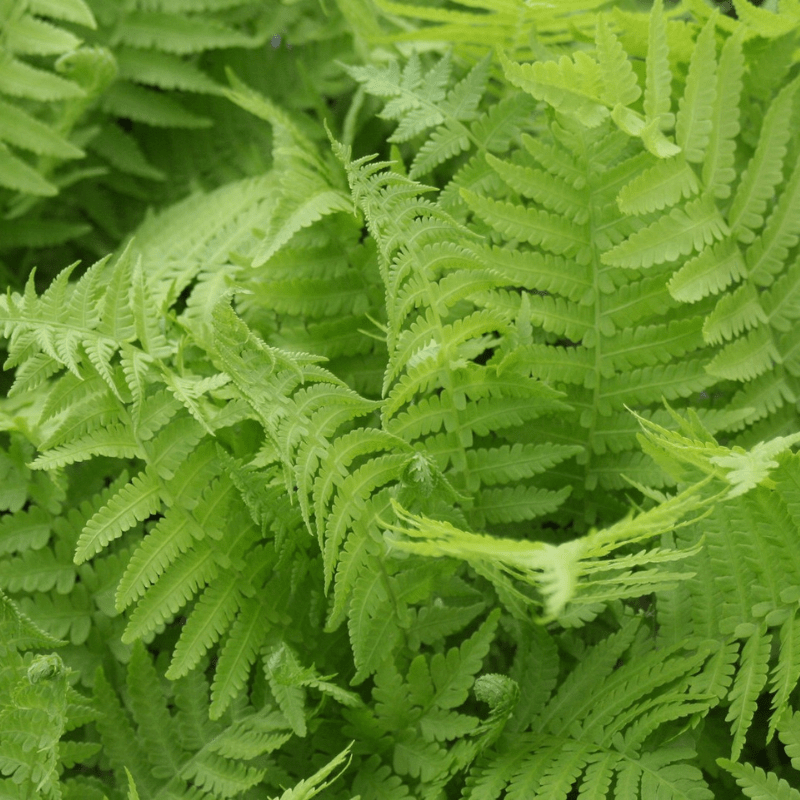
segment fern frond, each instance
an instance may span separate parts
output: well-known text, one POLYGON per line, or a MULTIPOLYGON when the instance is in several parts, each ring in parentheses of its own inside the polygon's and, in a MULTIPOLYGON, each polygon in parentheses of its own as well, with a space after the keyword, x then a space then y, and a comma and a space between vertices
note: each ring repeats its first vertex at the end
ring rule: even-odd
POLYGON ((781 356, 775 345, 768 328, 762 326, 749 331, 744 335, 720 348, 717 354, 707 365, 708 373, 741 381, 752 381, 774 366, 773 360, 782 361, 781 356))
POLYGON ((671 112, 671 75, 668 58, 668 48, 665 32, 663 6, 663 0, 656 0, 649 17, 648 58, 646 64, 646 81, 644 97, 644 110, 647 123, 657 120, 657 129, 668 129, 674 122, 674 117, 671 112))
POLYGON ((687 163, 683 155, 678 155, 671 158, 658 160, 654 165, 640 173, 636 178, 625 185, 618 195, 617 200, 621 212, 625 214, 646 214, 673 205, 683 199, 690 199, 698 193, 700 185, 695 172, 687 163))
POLYGON ((676 143, 682 150, 686 160, 691 163, 704 163, 712 127, 712 118, 716 86, 715 31, 717 19, 716 15, 712 15, 698 36, 696 47, 693 51, 686 83, 685 93, 679 102, 679 108, 676 121, 676 143))
POLYGON ((520 165, 508 163, 488 153, 485 160, 511 188, 522 195, 531 198, 552 212, 566 216, 578 224, 584 224, 586 220, 586 205, 584 196, 578 191, 556 180, 548 173, 542 170, 536 170, 520 165))
POLYGON ((43 197, 55 195, 59 189, 51 179, 49 166, 58 162, 84 157, 84 151, 69 140, 69 130, 40 109, 38 104, 86 98, 86 93, 80 84, 59 73, 57 62, 55 71, 47 61, 49 56, 62 56, 78 49, 81 40, 64 27, 40 19, 41 15, 94 28, 96 24, 90 10, 82 2, 71 8, 44 10, 26 6, 10 7, 3 17, 4 36, 0 48, 0 96, 5 95, 10 102, 0 99, 0 164, 0 185, 15 192, 43 197), (17 149, 26 150, 45 158, 31 164, 5 144, 17 149), (33 56, 33 64, 23 59, 33 56))
POLYGON ((609 117, 608 107, 598 101, 603 89, 600 66, 593 58, 578 50, 571 59, 563 55, 558 61, 539 62, 532 64, 514 64, 501 54, 501 62, 508 80, 537 99, 547 102, 560 112, 573 116, 591 129, 596 127, 609 117))
MULTIPOLYGON (((223 87, 191 63, 180 58, 176 53, 150 47, 133 46, 119 48, 115 53, 119 70, 119 77, 126 80, 134 80, 166 90, 177 90, 188 92, 217 95, 223 93, 223 87)), ((144 176, 162 180, 164 176, 162 172, 145 164, 144 176)), ((125 147, 139 149, 135 139, 131 137, 127 146, 123 145, 122 153, 125 147)), ((138 161, 138 155, 133 158, 138 161)), ((129 149, 132 154, 136 151, 129 149)))
MULTIPOLYGON (((341 764, 349 754, 352 743, 309 778, 301 781, 293 788, 285 791, 278 800, 304 800, 312 797, 322 790, 330 786, 334 779, 325 783, 322 782, 331 772, 341 764)), ((350 758, 345 768, 349 765, 350 758)))
POLYGON ((746 168, 734 196, 727 218, 728 224, 732 232, 741 242, 750 243, 755 239, 754 230, 762 228, 766 207, 782 177, 783 162, 786 154, 789 134, 789 122, 797 89, 800 83, 797 79, 784 86, 769 108, 764 118, 756 150, 746 168))
POLYGON ((725 43, 720 56, 714 105, 712 115, 712 124, 702 174, 704 184, 719 199, 724 199, 730 196, 731 190, 730 186, 736 176, 734 165, 736 138, 740 129, 738 100, 742 89, 742 77, 744 70, 744 60, 742 48, 743 28, 740 27, 725 43))
POLYGON ((134 458, 140 455, 139 443, 130 431, 121 424, 111 424, 104 428, 91 432, 66 444, 60 445, 39 455, 31 464, 32 469, 51 469, 86 460, 98 455, 122 458, 134 458))
MULTIPOLYGON (((740 250, 732 240, 728 238, 705 249, 698 255, 692 258, 676 271, 667 283, 671 297, 684 302, 696 302, 710 293, 716 294, 747 275, 746 265, 740 250)), ((714 320, 716 309, 704 325, 704 338, 709 343, 715 343, 724 329, 720 323, 714 320)))
POLYGON ((159 677, 143 645, 139 644, 132 648, 127 675, 127 686, 134 719, 140 740, 146 745, 152 766, 151 773, 154 778, 161 779, 169 778, 179 772, 183 760, 176 723, 163 705, 153 701, 159 692, 159 677))
POLYGON ((687 255, 694 250, 700 251, 731 233, 730 229, 715 205, 707 199, 701 198, 689 202, 682 208, 673 208, 671 212, 649 226, 635 233, 622 243, 603 254, 602 259, 604 263, 625 268, 646 268, 687 255))
POLYGON ((269 623, 264 605, 264 601, 258 598, 247 598, 242 601, 241 612, 233 624, 228 637, 220 650, 219 659, 211 689, 211 703, 208 714, 213 721, 219 719, 235 697, 240 694, 245 685, 251 669, 259 651, 266 640, 269 623))
POLYGON ((765 800, 800 800, 800 793, 784 780, 772 772, 767 773, 759 767, 755 767, 749 764, 738 763, 728 759, 720 758, 717 763, 736 778, 738 784, 748 796, 765 800))
POLYGON ((136 11, 126 14, 123 22, 116 34, 116 41, 140 49, 153 49, 181 55, 215 49, 237 47, 255 47, 262 43, 260 37, 246 35, 210 18, 188 16, 186 13, 176 14, 152 11, 136 11))
POLYGON ((616 778, 615 792, 622 796, 636 796, 640 786, 653 796, 662 791, 669 797, 689 793, 708 800, 712 797, 700 771, 690 765, 695 751, 690 747, 654 751, 640 748, 647 735, 659 727, 669 728, 675 718, 703 713, 714 701, 690 688, 692 677, 708 656, 707 651, 681 653, 679 644, 668 652, 632 647, 641 619, 633 618, 618 631, 587 651, 532 723, 535 733, 518 735, 516 742, 474 769, 471 782, 488 793, 480 796, 493 797, 507 785, 507 796, 518 798, 547 790, 564 791, 577 784, 584 793, 605 797, 612 778, 616 778), (584 680, 601 689, 601 694, 586 697, 584 680))
POLYGON ((81 158, 85 153, 54 130, 23 110, 0 100, 0 139, 14 146, 29 150, 37 154, 63 159, 81 158))
POLYGON ((216 583, 206 589, 199 599, 183 630, 175 648, 172 661, 166 675, 170 679, 180 678, 187 673, 198 663, 210 646, 214 644, 229 627, 241 606, 241 594, 236 584, 216 583))
POLYGON ((773 669, 770 678, 770 688, 773 693, 772 704, 772 711, 766 740, 771 741, 786 712, 791 710, 790 705, 790 696, 800 677, 800 620, 794 615, 789 614, 781 626, 780 633, 780 643, 778 660, 773 669))
POLYGON ((485 222, 491 225, 510 239, 518 239, 533 245, 541 246, 545 250, 556 255, 564 255, 575 258, 580 263, 584 263, 588 256, 586 235, 580 227, 547 212, 529 208, 523 208, 511 203, 481 197, 463 188, 460 193, 470 208, 485 222))
POLYGON ((98 553, 112 541, 120 536, 128 529, 160 510, 162 501, 160 484, 153 471, 147 469, 141 474, 136 476, 109 500, 86 524, 79 540, 74 559, 76 564, 81 564, 98 553))
POLYGON ((194 538, 202 538, 194 520, 187 514, 175 512, 163 517, 133 554, 129 562, 124 575, 117 588, 115 603, 117 609, 121 611, 142 596, 148 587, 157 581, 170 564, 176 560, 181 552, 185 554, 194 538))
POLYGON ((797 244, 800 225, 795 209, 800 181, 800 161, 795 166, 776 206, 770 215, 762 232, 748 249, 745 257, 751 282, 757 285, 768 285, 773 282, 774 276, 782 272, 790 251, 797 244))
POLYGON ((175 615, 201 589, 204 584, 218 576, 220 566, 213 550, 206 540, 202 540, 170 569, 158 582, 149 589, 130 616, 128 625, 122 638, 124 643, 131 643, 155 631, 175 615))
POLYGON ((116 775, 130 774, 140 788, 150 793, 181 794, 191 790, 189 782, 201 786, 205 794, 217 800, 238 796, 261 781, 266 772, 257 766, 259 757, 276 749, 286 740, 287 726, 271 709, 238 709, 224 721, 208 721, 206 699, 188 677, 177 681, 175 691, 178 713, 172 716, 167 708, 167 701, 150 656, 139 642, 134 646, 126 674, 132 715, 123 706, 101 670, 97 671, 95 692, 104 712, 98 726, 107 756, 116 775), (198 721, 208 734, 201 739, 186 734, 198 721), (201 703, 201 717, 194 719, 189 703, 201 703), (138 742, 126 750, 126 739, 138 742), (149 749, 141 746, 142 741, 150 743, 149 749))
MULTIPOLYGON (((686 513, 708 502, 697 498, 695 492, 709 481, 710 477, 681 495, 677 495, 656 509, 616 524, 604 532, 592 532, 587 537, 556 546, 543 542, 524 542, 490 537, 461 530, 450 524, 411 514, 405 511, 393 500, 392 505, 399 520, 414 528, 383 523, 390 547, 427 556, 448 556, 465 559, 474 566, 478 562, 488 567, 496 567, 493 580, 506 589, 512 588, 508 578, 515 578, 537 587, 541 595, 545 619, 559 616, 570 603, 591 603, 599 601, 604 594, 593 594, 589 582, 589 593, 585 599, 581 597, 581 577, 599 569, 625 570, 629 562, 625 556, 599 563, 594 560, 628 544, 656 535, 671 526, 686 513)), ((658 561, 657 554, 649 553, 641 561, 658 561)), ((683 555, 690 556, 691 550, 683 555)))
POLYGON ((212 121, 208 118, 191 112, 174 99, 134 83, 124 82, 117 82, 103 95, 102 108, 107 114, 131 119, 153 127, 166 128, 199 129, 211 127, 212 121))
MULTIPOLYGON (((376 6, 391 18, 397 17, 428 21, 439 24, 423 26, 412 22, 413 30, 396 32, 382 37, 391 42, 420 41, 453 43, 458 54, 473 62, 483 58, 487 47, 495 49, 510 49, 515 57, 528 58, 539 54, 539 49, 556 48, 563 42, 571 41, 574 35, 569 26, 573 23, 583 35, 590 35, 595 23, 591 20, 569 14, 575 21, 567 23, 565 17, 554 8, 546 4, 520 6, 516 4, 477 2, 466 0, 457 4, 457 8, 424 7, 388 0, 377 0, 376 6), (517 34, 521 29, 537 31, 537 44, 527 42, 517 34)), ((566 12, 600 8, 606 4, 606 0, 581 0, 577 2, 570 1, 560 7, 566 12)))
POLYGON ((797 770, 800 763, 800 730, 797 726, 800 721, 800 712, 794 712, 792 715, 787 712, 781 719, 779 723, 779 736, 781 741, 784 745, 787 753, 790 757, 793 768, 797 770))
POLYGON ((750 3, 740 0, 736 0, 734 6, 740 19, 750 28, 762 36, 769 39, 776 38, 796 29, 796 15, 790 15, 788 20, 773 12, 755 7, 750 3))

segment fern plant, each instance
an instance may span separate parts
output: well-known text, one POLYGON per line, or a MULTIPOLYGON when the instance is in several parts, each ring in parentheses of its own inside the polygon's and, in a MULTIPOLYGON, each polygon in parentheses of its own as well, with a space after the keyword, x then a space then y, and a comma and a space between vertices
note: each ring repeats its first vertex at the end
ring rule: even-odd
MULTIPOLYGON (((561 442, 577 443, 576 430, 585 429, 579 474, 569 480, 585 489, 621 489, 620 472, 647 467, 631 450, 635 431, 622 405, 623 398, 643 409, 663 395, 672 400, 688 399, 715 381, 734 398, 725 410, 702 414, 715 431, 753 429, 734 440, 751 443, 792 428, 794 374, 785 357, 789 319, 793 319, 790 268, 796 237, 793 219, 793 154, 786 151, 796 83, 787 81, 766 110, 758 139, 735 153, 743 91, 744 28, 732 33, 717 56, 714 33, 720 17, 710 16, 697 37, 677 105, 671 98, 669 49, 663 12, 657 3, 650 18, 644 92, 619 40, 603 17, 598 17, 594 51, 530 65, 512 62, 501 52, 501 62, 510 81, 552 109, 548 130, 526 135, 504 160, 491 153, 476 155, 496 177, 478 190, 463 185, 457 188, 488 241, 467 244, 471 257, 486 268, 501 271, 509 285, 522 285, 531 295, 531 312, 521 312, 541 329, 534 341, 499 361, 502 367, 531 363, 529 373, 568 390, 581 415, 561 414, 542 430, 548 439, 558 427, 561 442), (766 201, 775 194, 779 199, 765 225, 766 201), (663 132, 675 124, 675 142, 663 132), (669 323, 661 322, 664 307, 670 310, 669 323)), ((513 315, 524 302, 518 291, 496 291, 491 304, 513 315)), ((409 124, 415 111, 406 109, 400 125, 409 124)))
MULTIPOLYGON (((739 20, 728 20, 696 0, 665 8, 576 2, 562 8, 521 2, 416 6, 374 0, 342 0, 324 7, 326 30, 305 3, 287 4, 273 17, 248 4, 187 3, 95 8, 96 38, 63 61, 82 80, 113 60, 119 72, 62 138, 142 178, 169 177, 140 225, 137 208, 113 225, 101 198, 138 195, 117 171, 106 183, 62 188, 79 209, 90 203, 113 251, 82 271, 65 246, 59 275, 9 278, 0 313, 10 388, 0 404, 0 597, 5 628, 1 647, 0 778, 9 797, 331 797, 337 800, 568 797, 795 797, 800 746, 798 619, 796 396, 791 323, 798 315, 793 286, 796 257, 796 3, 775 12, 736 2, 739 20), (292 57, 304 41, 319 49, 264 77, 266 31, 285 18, 292 57), (216 121, 181 142, 169 130, 182 113, 216 121), (439 47, 415 18, 442 24, 439 47), (108 119, 140 120, 127 132, 108 119), (163 122, 158 139, 139 127, 163 122), (223 153, 211 168, 193 160, 223 153), (712 393, 724 402, 695 407, 712 393)), ((13 212, 35 225, 46 207, 20 196, 13 212)), ((43 15, 18 5, 15 20, 43 15)))

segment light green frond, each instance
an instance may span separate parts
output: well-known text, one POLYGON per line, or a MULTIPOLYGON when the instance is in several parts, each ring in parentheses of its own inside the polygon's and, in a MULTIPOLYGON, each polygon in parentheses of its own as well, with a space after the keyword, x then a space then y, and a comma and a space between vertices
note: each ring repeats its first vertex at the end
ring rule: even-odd
POLYGON ((430 673, 433 684, 433 691, 429 703, 443 709, 452 709, 463 704, 467 698, 469 689, 474 684, 474 677, 481 668, 483 660, 488 653, 496 632, 500 614, 499 609, 495 609, 487 616, 475 633, 462 643, 459 648, 451 648, 446 654, 440 653, 433 656, 430 663, 430 673))
MULTIPOLYGON (((596 363, 591 352, 586 349, 569 348, 535 344, 520 346, 510 353, 498 369, 499 374, 510 367, 535 372, 536 376, 550 383, 557 381, 572 384, 585 385, 595 371, 596 363)), ((547 323, 546 330, 549 326, 549 319, 543 315, 540 319, 547 323)))
POLYGON ((48 593, 36 595, 36 601, 30 596, 22 597, 19 602, 22 610, 44 628, 57 637, 68 640, 70 644, 77 646, 85 645, 92 629, 92 610, 90 606, 91 601, 85 587, 80 584, 74 586, 68 595, 61 595, 52 590, 48 593))
POLYGON ((583 263, 587 257, 589 245, 585 233, 582 228, 552 214, 532 208, 528 208, 511 203, 479 196, 466 189, 462 189, 460 195, 479 218, 510 239, 518 239, 540 247, 557 255, 574 256, 578 263, 583 263))
POLYGON ((148 467, 142 474, 132 477, 131 482, 122 487, 104 506, 88 520, 79 538, 74 558, 75 564, 80 564, 100 552, 112 541, 118 538, 128 529, 160 510, 162 501, 160 483, 154 473, 148 467))
POLYGON ((181 770, 180 776, 213 796, 228 798, 240 795, 260 783, 266 773, 265 769, 260 769, 237 762, 220 758, 215 753, 203 750, 181 770))
POLYGON ((744 29, 740 26, 735 33, 727 39, 721 53, 716 80, 715 99, 712 114, 712 124, 702 174, 704 184, 717 198, 724 199, 730 196, 731 190, 730 186, 736 176, 734 165, 736 138, 740 131, 739 114, 739 99, 742 89, 742 77, 744 70, 744 59, 742 47, 744 29))
POLYGON ((127 776, 130 787, 135 783, 146 796, 179 797, 191 792, 190 784, 203 788, 204 795, 217 800, 240 796, 263 779, 265 771, 257 766, 259 757, 276 749, 287 740, 287 727, 284 719, 270 707, 257 711, 239 708, 224 723, 207 721, 208 707, 202 676, 181 678, 174 687, 175 713, 169 713, 166 697, 149 653, 140 642, 133 647, 127 673, 129 715, 100 668, 96 673, 95 696, 102 713, 97 725, 110 764, 119 780, 127 776))
MULTIPOLYGON (((41 508, 33 507, 28 510, 20 510, 16 513, 4 515, 0 520, 0 551, 4 554, 27 550, 29 548, 36 550, 45 546, 50 537, 50 532, 48 526, 48 518, 41 508)), ((23 498, 26 493, 23 488, 23 498)))
POLYGON ((40 550, 30 550, 23 552, 21 556, 9 559, 0 564, 0 584, 6 591, 17 593, 23 591, 27 593, 48 592, 56 586, 60 594, 68 594, 74 585, 76 576, 73 569, 59 561, 53 551, 46 547, 40 550))
POLYGON ((115 604, 118 611, 123 610, 141 597, 150 586, 155 583, 179 556, 187 551, 194 539, 201 539, 200 532, 196 528, 196 521, 189 515, 176 508, 163 517, 134 552, 116 591, 115 604))
MULTIPOLYGON (((752 330, 768 324, 769 318, 759 301, 759 295, 752 283, 746 282, 719 298, 713 311, 707 316, 703 326, 703 338, 707 343, 720 344, 725 341, 729 341, 743 332, 752 330)), ((734 260, 734 265, 738 267, 738 263, 734 260)))
POLYGON ((345 538, 346 532, 364 511, 367 500, 378 488, 399 479, 410 457, 405 454, 388 454, 371 459, 365 464, 350 472, 340 485, 340 490, 326 519, 323 558, 325 578, 325 592, 329 589, 341 545, 345 538))
POLYGON ((695 392, 701 391, 708 381, 708 374, 703 360, 696 358, 686 358, 679 362, 665 365, 648 366, 635 369, 625 377, 615 376, 604 381, 603 388, 598 400, 602 415, 610 413, 628 400, 640 403, 657 403, 662 397, 671 400, 688 396, 695 392))
POLYGON ((490 246, 468 245, 468 251, 473 254, 477 262, 496 271, 505 278, 508 285, 521 286, 529 290, 547 291, 566 297, 573 302, 578 301, 589 290, 591 281, 588 265, 572 264, 570 270, 566 269, 567 259, 537 251, 512 250, 498 245, 490 246))
POLYGON ((609 117, 609 109, 599 100, 604 91, 600 65, 584 52, 577 50, 572 59, 563 55, 558 62, 548 61, 531 64, 517 64, 510 61, 501 51, 500 57, 507 79, 516 86, 539 100, 545 101, 558 111, 573 116, 591 129, 596 127, 609 117))
POLYGON ((262 601, 257 598, 247 598, 242 601, 241 612, 231 627, 229 635, 220 650, 219 657, 211 689, 211 700, 209 715, 212 720, 219 719, 232 702, 243 690, 258 653, 266 639, 269 623, 262 601))
POLYGON ((474 126, 466 127, 465 123, 473 121, 478 117, 477 108, 486 87, 491 56, 489 53, 457 84, 449 91, 446 98, 440 105, 440 109, 445 119, 445 124, 433 132, 430 137, 419 149, 410 168, 409 177, 415 179, 427 174, 442 163, 470 148, 470 140, 474 138, 474 126))
POLYGON ((475 510, 482 514, 488 523, 507 523, 533 519, 553 512, 564 503, 571 491, 571 487, 566 486, 555 492, 534 487, 519 485, 518 486, 488 489, 483 490, 475 510))
POLYGON ((342 484, 348 474, 351 464, 362 456, 372 453, 379 453, 401 450, 410 454, 410 448, 400 439, 384 431, 356 429, 336 438, 319 464, 320 472, 314 483, 313 489, 315 514, 319 526, 318 531, 322 535, 322 520, 326 519, 328 507, 335 498, 334 493, 341 489, 342 484))
POLYGON ((785 747, 787 755, 790 755, 792 767, 796 770, 800 767, 800 712, 789 713, 788 712, 783 715, 778 725, 779 738, 785 747))
MULTIPOLYGON (((22 357, 27 359, 15 370, 15 382, 8 392, 8 397, 18 396, 27 391, 34 391, 44 383, 49 378, 63 369, 63 365, 45 353, 39 353, 26 357, 34 349, 30 343, 24 352, 19 353, 22 357)), ((12 366, 12 360, 10 356, 3 366, 7 367, 12 366)))
MULTIPOLYGON (((285 791, 277 800, 310 800, 321 791, 329 786, 339 777, 338 775, 330 781, 323 783, 324 778, 328 777, 333 770, 340 766, 350 754, 352 743, 309 778, 301 781, 293 788, 285 791)), ((349 757, 346 764, 342 771, 351 763, 349 757)))
MULTIPOLYGON (((732 284, 747 277, 747 269, 740 249, 730 237, 709 247, 704 248, 700 254, 690 259, 672 275, 667 284, 671 296, 682 302, 695 302, 710 294, 718 294, 732 284)), ((712 343, 721 333, 720 322, 724 325, 724 319, 716 323, 712 322, 708 321, 704 326, 704 333, 707 342, 712 343)), ((715 316, 713 311, 711 317, 715 316)))
POLYGON ((659 160, 651 167, 643 171, 633 180, 624 186, 617 198, 619 209, 624 214, 642 215, 674 205, 683 199, 689 199, 699 192, 700 186, 696 175, 682 154, 671 158, 659 160))
POLYGON ((648 53, 646 63, 646 81, 644 97, 644 110, 647 123, 657 120, 657 129, 663 130, 668 129, 674 124, 674 116, 671 112, 671 86, 672 78, 668 57, 669 49, 667 41, 664 17, 663 0, 656 0, 649 15, 648 53))
POLYGON ((51 423, 43 427, 47 435, 39 444, 39 451, 44 453, 67 443, 74 443, 82 437, 88 434, 121 422, 124 417, 119 401, 109 390, 104 380, 98 375, 92 376, 85 381, 78 381, 71 373, 55 383, 42 412, 42 417, 51 423))
POLYGON ((157 779, 170 778, 179 771, 183 760, 178 738, 177 726, 164 705, 158 701, 161 693, 159 677, 142 643, 138 642, 133 645, 127 675, 127 685, 134 719, 138 732, 138 737, 147 747, 148 757, 152 766, 151 773, 157 779))
POLYGON ((211 119, 191 112, 172 97, 146 88, 137 84, 123 81, 116 81, 103 96, 102 108, 107 114, 131 119, 158 128, 171 128, 200 129, 212 126, 211 119))
POLYGON ((772 283, 775 276, 784 271, 790 252, 800 238, 800 213, 797 208, 800 197, 800 159, 795 165, 777 204, 772 210, 761 233, 748 248, 745 256, 750 280, 757 285, 768 285, 772 283))
POLYGON ((778 659, 771 672, 770 681, 770 688, 773 694, 772 703, 772 711, 766 741, 771 741, 786 712, 791 713, 790 696, 800 678, 800 622, 796 615, 789 613, 780 630, 780 643, 778 659))
POLYGON ((149 440, 176 414, 180 407, 178 402, 164 389, 158 389, 144 398, 138 422, 138 428, 137 433, 143 442, 149 440))
MULTIPOLYGON (((137 296, 147 297, 140 277, 137 287, 131 288, 131 271, 140 276, 129 246, 120 255, 112 268, 107 268, 107 258, 102 259, 90 268, 76 284, 67 282, 75 264, 61 272, 42 296, 37 298, 31 277, 23 296, 8 293, 0 307, 0 318, 10 339, 7 366, 36 357, 38 351, 68 369, 83 381, 96 372, 118 399, 123 400, 126 388, 121 383, 123 373, 112 362, 120 348, 130 353, 138 333, 146 334, 145 341, 154 347, 154 356, 165 356, 164 339, 153 332, 153 308, 135 300, 137 296)), ((28 383, 44 368, 53 369, 51 364, 35 362, 37 370, 22 369, 21 378, 28 383)))
POLYGON ((717 353, 707 366, 707 370, 711 375, 743 381, 751 381, 774 367, 774 361, 780 361, 781 357, 768 327, 762 325, 720 348, 717 353))
POLYGON ((200 597, 183 629, 174 650, 172 660, 165 676, 172 680, 183 676, 193 669, 207 651, 229 628, 241 605, 241 594, 235 582, 216 582, 206 589, 200 597))
POLYGON ((747 0, 732 0, 739 19, 750 29, 756 32, 759 36, 769 39, 777 38, 797 29, 798 19, 797 13, 784 15, 762 8, 756 7, 747 0))
POLYGON ((367 92, 390 100, 381 115, 385 119, 398 120, 402 123, 390 139, 394 142, 405 142, 429 127, 440 124, 444 119, 440 107, 445 98, 445 86, 449 80, 451 65, 450 56, 446 55, 423 77, 420 56, 414 51, 400 74, 398 62, 391 62, 384 70, 378 71, 373 68, 351 67, 347 70, 355 79, 363 83, 367 92))
POLYGON ((618 38, 609 28, 607 18, 598 14, 596 35, 597 55, 603 86, 603 102, 612 107, 618 105, 629 106, 636 102, 641 95, 641 90, 631 64, 618 38))
POLYGON ((519 444, 507 445, 489 449, 483 448, 470 449, 467 453, 469 475, 474 483, 469 487, 473 492, 481 485, 492 485, 521 480, 546 471, 562 461, 580 452, 581 448, 577 446, 550 444, 545 445, 519 444))
POLYGON ((118 341, 131 341, 135 336, 135 322, 129 300, 132 275, 135 264, 133 260, 132 249, 129 245, 117 259, 103 293, 101 304, 101 321, 97 329, 102 336, 118 341))
POLYGON ((86 92, 77 84, 47 71, 33 67, 5 52, 0 65, 0 89, 4 94, 33 100, 46 101, 64 100, 84 97, 86 92))
POLYGON ((234 724, 215 737, 208 737, 203 743, 207 741, 209 750, 228 758, 250 759, 278 749, 292 737, 292 733, 287 731, 286 721, 281 713, 267 708, 238 720, 234 724))
POLYGON ((138 259, 132 268, 130 301, 133 313, 136 335, 142 348, 150 358, 165 358, 172 354, 174 345, 168 343, 163 331, 162 321, 152 312, 156 305, 149 276, 145 272, 142 266, 142 261, 138 259))
POLYGON ((133 47, 147 49, 152 48, 170 53, 187 54, 213 49, 237 47, 255 47, 262 43, 259 37, 248 36, 211 18, 149 11, 134 11, 126 15, 122 24, 116 34, 117 41, 133 47))
POLYGON ((80 158, 84 156, 84 152, 51 128, 16 106, 0 101, 0 139, 14 146, 29 150, 39 155, 43 155, 61 159, 69 159, 80 158))
MULTIPOLYGON (((545 617, 551 619, 563 612, 568 603, 574 600, 579 593, 581 576, 593 572, 598 566, 593 560, 623 546, 655 535, 673 525, 688 511, 698 507, 697 488, 693 488, 657 508, 621 522, 602 532, 594 531, 586 537, 556 546, 543 542, 523 542, 471 533, 444 522, 407 513, 394 500, 392 504, 398 519, 413 528, 384 524, 385 528, 401 536, 386 534, 392 548, 429 556, 448 556, 464 559, 472 564, 478 563, 497 566, 496 578, 501 585, 510 587, 509 576, 537 587, 541 594, 545 617)), ((628 568, 626 556, 609 560, 599 567, 623 570, 628 568)), ((649 554, 643 559, 657 561, 656 554, 649 554)), ((601 597, 593 596, 586 602, 597 602, 601 597)))
POLYGON ((689 67, 684 96, 680 98, 676 124, 676 141, 683 151, 686 161, 693 163, 704 163, 711 132, 716 83, 715 35, 717 14, 711 16, 698 37, 689 67))
POLYGON ((704 651, 680 653, 680 646, 656 652, 648 645, 643 653, 634 640, 641 620, 635 619, 625 622, 622 628, 583 654, 579 662, 533 724, 534 733, 517 735, 514 746, 485 760, 473 779, 473 785, 493 792, 478 797, 494 797, 507 785, 507 796, 519 799, 549 790, 561 796, 573 786, 579 786, 582 796, 605 798, 612 779, 616 778, 614 796, 636 798, 641 788, 649 796, 681 797, 690 796, 705 800, 713 797, 700 770, 690 764, 696 755, 692 746, 657 750, 640 749, 640 743, 657 728, 670 729, 673 719, 706 713, 710 699, 693 691, 687 694, 693 676, 708 655, 704 651), (584 681, 598 687, 598 693, 587 696, 584 681), (645 697, 648 710, 640 708, 645 697))
POLYGON ((762 768, 753 766, 747 763, 736 762, 725 758, 719 758, 716 762, 734 777, 747 796, 759 800, 800 800, 800 793, 785 780, 779 777, 773 772, 766 773, 762 768))
POLYGON ((207 540, 202 540, 170 569, 162 576, 156 584, 150 587, 129 617, 129 621, 122 638, 123 643, 129 644, 156 631, 169 619, 175 616, 181 608, 189 602, 205 583, 218 577, 220 564, 207 540))
POLYGON ((176 89, 187 92, 217 95, 223 93, 224 88, 195 66, 174 53, 149 48, 145 49, 138 47, 121 47, 115 53, 119 69, 119 77, 126 80, 134 80, 166 90, 176 89))
POLYGON ((351 685, 356 685, 364 680, 374 671, 397 644, 402 635, 392 610, 392 604, 385 585, 386 578, 375 559, 372 564, 367 562, 353 589, 348 614, 348 627, 354 663, 358 672, 351 681, 351 685))
POLYGON ((730 234, 730 229, 717 208, 709 199, 704 197, 687 203, 684 207, 676 207, 667 215, 630 236, 626 241, 605 252, 601 259, 604 263, 625 268, 646 268, 690 254, 694 250, 699 252, 730 234))
POLYGON ((74 463, 87 460, 98 455, 120 458, 134 458, 140 455, 140 447, 132 432, 121 424, 112 424, 107 427, 93 431, 70 442, 56 447, 39 455, 31 464, 32 469, 55 469, 74 463))
POLYGON ((543 170, 537 170, 504 161, 488 153, 485 160, 511 188, 523 195, 531 198, 552 212, 567 216, 578 224, 585 224, 587 213, 585 196, 576 189, 556 179, 543 170))
MULTIPOLYGON (((521 96, 505 96, 498 102, 490 106, 484 115, 479 116, 471 125, 471 131, 481 148, 487 152, 502 153, 508 149, 509 144, 519 136, 521 128, 532 111, 534 100, 527 95, 521 96)), ((456 176, 453 181, 458 181, 460 177, 456 176)), ((461 172, 462 177, 467 173, 461 172)))
POLYGON ((0 141, 0 185, 9 189, 32 195, 45 197, 57 194, 57 187, 44 178, 24 161, 12 154, 4 144, 0 141))
POLYGON ((790 123, 795 95, 800 82, 799 78, 784 86, 770 105, 764 118, 756 150, 747 166, 739 183, 727 216, 728 225, 740 242, 749 243, 755 239, 755 231, 762 227, 767 206, 783 176, 782 172, 790 131, 790 123))

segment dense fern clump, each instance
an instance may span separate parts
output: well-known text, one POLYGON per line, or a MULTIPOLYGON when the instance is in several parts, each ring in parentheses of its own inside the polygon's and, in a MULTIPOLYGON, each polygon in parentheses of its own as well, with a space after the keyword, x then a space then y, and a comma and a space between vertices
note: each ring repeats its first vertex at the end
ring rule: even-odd
POLYGON ((800 547, 797 350, 800 162, 797 44, 800 5, 784 0, 779 11, 735 0, 735 20, 702 3, 492 0, 414 5, 384 0, 283 3, 273 11, 237 0, 162 0, 129 4, 18 1, 0 11, 0 238, 7 290, 0 300, 7 391, 0 403, 0 793, 11 798, 333 798, 337 800, 736 797, 800 799, 800 547))

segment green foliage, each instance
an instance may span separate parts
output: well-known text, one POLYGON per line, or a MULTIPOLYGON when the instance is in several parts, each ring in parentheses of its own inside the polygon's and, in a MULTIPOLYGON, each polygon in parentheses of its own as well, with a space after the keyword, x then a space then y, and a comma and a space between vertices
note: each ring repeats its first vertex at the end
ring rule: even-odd
POLYGON ((13 799, 242 798, 365 800, 452 799, 796 797, 800 765, 800 495, 797 349, 800 161, 796 2, 761 8, 737 1, 734 20, 695 0, 665 3, 396 2, 369 0, 251 4, 233 0, 162 0, 122 5, 91 0, 13 1, 0 7, 0 243, 4 281, 0 318, 7 380, 0 421, 0 794, 13 799))

